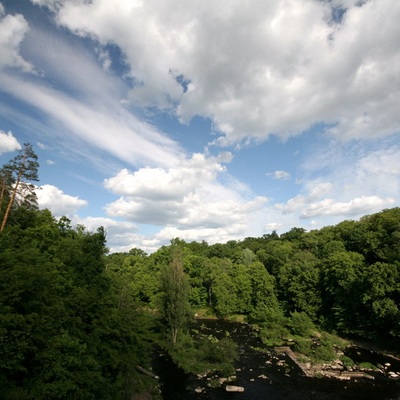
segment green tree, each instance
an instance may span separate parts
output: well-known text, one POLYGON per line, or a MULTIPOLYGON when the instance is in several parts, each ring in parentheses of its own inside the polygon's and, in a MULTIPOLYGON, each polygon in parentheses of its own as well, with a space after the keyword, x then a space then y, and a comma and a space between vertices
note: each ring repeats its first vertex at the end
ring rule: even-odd
POLYGON ((280 270, 278 275, 279 287, 279 297, 284 306, 286 312, 303 311, 307 313, 309 317, 315 321, 319 312, 321 303, 321 297, 319 288, 320 278, 320 270, 318 266, 319 260, 309 251, 304 251, 300 250, 293 253, 289 262, 284 264, 280 270))
POLYGON ((9 197, 7 205, 2 218, 2 222, 0 226, 0 232, 3 232, 10 214, 12 208, 16 199, 20 200, 22 204, 29 207, 37 205, 36 204, 35 186, 30 182, 38 181, 38 169, 39 167, 38 158, 33 149, 32 145, 28 143, 25 143, 23 149, 19 151, 18 155, 3 166, 1 177, 1 183, 2 199, 7 191, 9 192, 9 197), (7 187, 10 184, 11 182, 11 186, 7 187))
POLYGON ((400 263, 389 264, 378 262, 367 267, 363 275, 363 284, 362 303, 369 312, 366 316, 365 321, 365 329, 385 336, 389 336, 400 338, 400 263))
POLYGON ((161 303, 161 311, 168 330, 171 336, 173 346, 176 345, 180 332, 187 329, 190 316, 189 293, 190 288, 187 277, 183 268, 183 264, 182 249, 180 245, 176 243, 172 243, 172 257, 171 261, 166 267, 161 276, 161 288, 162 292, 161 303))
POLYGON ((363 269, 365 268, 365 262, 364 258, 361 254, 354 252, 339 251, 332 254, 323 262, 321 275, 323 306, 322 313, 326 316, 333 322, 335 328, 343 332, 350 333, 361 333, 361 327, 365 316, 361 307, 361 298, 363 289, 362 284, 363 269))
POLYGON ((252 289, 252 306, 249 318, 252 322, 263 323, 268 323, 281 322, 283 318, 283 314, 276 295, 275 278, 271 275, 270 275, 261 262, 257 261, 251 264, 249 272, 250 272, 252 289))

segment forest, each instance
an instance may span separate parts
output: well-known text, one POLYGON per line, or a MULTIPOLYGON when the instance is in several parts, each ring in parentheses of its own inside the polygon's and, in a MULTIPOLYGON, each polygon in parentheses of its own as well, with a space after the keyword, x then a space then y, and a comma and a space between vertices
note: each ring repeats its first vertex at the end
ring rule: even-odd
POLYGON ((225 243, 189 242, 176 238, 152 254, 133 247, 129 252, 109 254, 106 244, 106 230, 102 227, 91 233, 83 225, 72 226, 68 217, 55 218, 50 211, 38 209, 33 182, 38 180, 38 161, 30 145, 26 144, 17 156, 0 169, 0 399, 133 399, 143 393, 158 397, 155 381, 138 370, 137 365, 150 370, 155 347, 164 349, 187 371, 197 372, 211 368, 228 369, 235 358, 235 348, 229 339, 196 337, 190 329, 190 322, 196 315, 245 321, 258 327, 265 343, 273 343, 291 335, 307 336, 307 332, 314 330, 376 342, 400 344, 400 208, 387 209, 377 213, 308 232, 301 228, 294 228, 280 235, 273 233, 225 243))

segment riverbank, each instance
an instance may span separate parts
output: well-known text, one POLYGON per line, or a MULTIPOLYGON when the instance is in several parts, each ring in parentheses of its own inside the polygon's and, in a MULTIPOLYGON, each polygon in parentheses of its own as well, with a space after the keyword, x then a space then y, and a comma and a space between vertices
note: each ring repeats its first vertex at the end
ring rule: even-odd
MULTIPOLYGON (((400 380, 400 358, 388 353, 376 344, 349 338, 344 339, 333 335, 329 339, 332 355, 331 361, 318 360, 293 349, 301 346, 296 346, 296 341, 309 342, 316 348, 321 347, 323 334, 315 330, 311 338, 296 337, 280 339, 288 345, 272 346, 267 344, 267 348, 274 349, 275 354, 283 354, 292 365, 298 368, 299 373, 306 377, 325 377, 344 381, 361 379, 365 380, 386 379, 394 381, 400 380)), ((260 329, 256 326, 246 323, 242 315, 233 316, 228 320, 222 320, 223 323, 242 323, 248 326, 252 333, 260 335, 260 329)), ((218 321, 217 316, 206 314, 201 312, 196 315, 196 319, 200 321, 209 320, 218 321)))
MULTIPOLYGON (((358 371, 338 370, 334 373, 330 373, 330 363, 310 366, 306 375, 279 349, 275 349, 264 345, 261 341, 257 331, 250 324, 224 321, 216 319, 197 319, 195 323, 195 329, 209 335, 222 338, 228 335, 237 343, 239 357, 235 364, 235 373, 230 376, 224 376, 217 372, 199 375, 184 374, 182 370, 163 364, 163 370, 169 372, 168 381, 169 394, 162 397, 166 400, 186 399, 191 400, 266 400, 325 400, 391 400, 400 397, 400 382, 382 376, 377 372, 370 373, 375 379, 369 379, 362 375, 355 377, 358 371), (239 392, 227 392, 227 386, 244 389, 239 392), (348 379, 350 371, 352 377, 348 379), (336 378, 341 375, 341 379, 336 378)), ((301 355, 295 356, 299 363, 305 362, 301 355)), ((368 371, 360 371, 369 375, 368 371)))
POLYGON ((330 363, 316 364, 309 362, 304 362, 304 356, 300 354, 293 352, 291 348, 287 346, 274 347, 275 353, 285 357, 306 377, 324 377, 346 381, 353 380, 372 380, 379 379, 400 380, 400 360, 390 355, 379 354, 382 364, 378 363, 371 363, 371 354, 366 355, 367 349, 357 348, 346 349, 348 354, 351 349, 360 355, 364 352, 364 359, 369 361, 362 361, 357 364, 352 364, 352 367, 348 366, 342 361, 339 358, 330 363))

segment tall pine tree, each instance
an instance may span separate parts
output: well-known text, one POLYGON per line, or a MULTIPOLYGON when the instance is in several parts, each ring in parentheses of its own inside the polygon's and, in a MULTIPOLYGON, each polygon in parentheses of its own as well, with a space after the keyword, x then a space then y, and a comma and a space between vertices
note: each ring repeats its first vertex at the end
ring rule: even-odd
POLYGON ((2 219, 0 230, 2 233, 6 225, 13 206, 16 200, 18 200, 24 205, 28 207, 33 207, 37 205, 35 190, 35 186, 30 182, 39 181, 38 172, 39 165, 37 156, 35 153, 31 144, 25 143, 23 148, 19 151, 17 156, 4 165, 1 172, 1 191, 2 201, 7 198, 6 207, 2 219))

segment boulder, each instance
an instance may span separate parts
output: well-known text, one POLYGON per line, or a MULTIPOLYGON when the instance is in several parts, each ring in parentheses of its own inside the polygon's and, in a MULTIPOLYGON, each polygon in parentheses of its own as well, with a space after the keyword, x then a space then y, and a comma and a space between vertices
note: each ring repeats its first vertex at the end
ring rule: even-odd
POLYGON ((231 385, 227 385, 226 387, 226 391, 229 392, 244 392, 244 387, 231 385))

